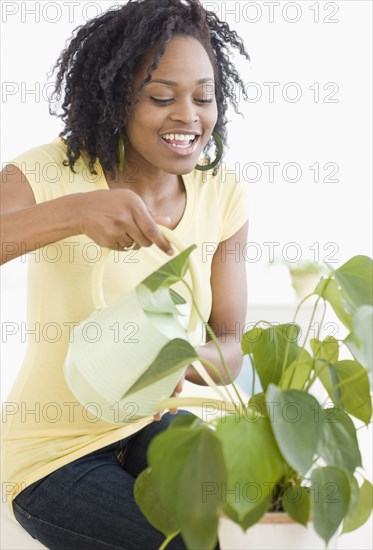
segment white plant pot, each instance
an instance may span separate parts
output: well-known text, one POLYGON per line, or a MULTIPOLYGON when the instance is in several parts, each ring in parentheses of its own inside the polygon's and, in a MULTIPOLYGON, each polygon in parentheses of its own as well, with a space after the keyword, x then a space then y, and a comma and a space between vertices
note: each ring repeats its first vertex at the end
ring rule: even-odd
MULTIPOLYGON (((244 532, 241 527, 229 519, 225 518, 220 518, 219 531, 219 541, 221 550, 312 550, 325 549, 325 542, 319 536, 314 529, 312 523, 306 528, 299 524, 292 521, 286 513, 267 513, 259 522, 244 532)), ((337 541, 338 537, 334 536, 329 542, 327 549, 332 550, 337 548, 337 541)))

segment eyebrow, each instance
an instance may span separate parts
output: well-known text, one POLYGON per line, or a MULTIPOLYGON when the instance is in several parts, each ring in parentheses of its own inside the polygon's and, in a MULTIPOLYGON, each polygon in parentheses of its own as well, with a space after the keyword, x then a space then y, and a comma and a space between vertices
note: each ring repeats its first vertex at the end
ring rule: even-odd
MULTIPOLYGON (((173 81, 161 79, 154 79, 147 83, 148 84, 157 83, 164 84, 170 86, 174 86, 172 87, 178 86, 178 83, 173 81)), ((208 78, 203 78, 195 82, 196 85, 199 85, 204 84, 209 82, 214 83, 214 79, 210 78, 212 77, 206 77, 208 78)))

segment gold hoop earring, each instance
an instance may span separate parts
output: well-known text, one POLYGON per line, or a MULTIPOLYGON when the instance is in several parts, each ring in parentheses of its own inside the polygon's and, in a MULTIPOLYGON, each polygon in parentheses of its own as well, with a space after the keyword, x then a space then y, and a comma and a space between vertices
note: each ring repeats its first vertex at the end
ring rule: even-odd
POLYGON ((207 171, 215 167, 220 161, 222 157, 223 153, 223 145, 222 140, 218 134, 216 133, 218 132, 213 132, 212 135, 215 140, 217 149, 217 156, 213 161, 206 165, 202 165, 196 164, 195 169, 202 171, 207 171))
POLYGON ((125 162, 125 158, 124 143, 123 136, 121 132, 119 132, 118 139, 118 149, 119 167, 119 171, 122 172, 124 171, 125 162))

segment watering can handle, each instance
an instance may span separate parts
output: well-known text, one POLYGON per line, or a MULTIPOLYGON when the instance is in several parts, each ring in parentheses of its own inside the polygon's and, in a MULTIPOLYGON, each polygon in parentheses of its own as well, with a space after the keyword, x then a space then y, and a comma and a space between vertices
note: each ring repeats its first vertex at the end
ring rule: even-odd
MULTIPOLYGON (((93 269, 91 282, 93 302, 96 309, 100 309, 106 307, 105 297, 103 291, 103 275, 106 261, 112 250, 107 248, 102 248, 102 254, 101 258, 96 264, 93 269)), ((192 253, 189 257, 189 269, 191 276, 193 293, 196 303, 201 303, 202 295, 202 287, 198 265, 195 258, 192 253)), ((187 248, 187 247, 180 237, 167 227, 157 224, 157 226, 163 234, 179 252, 187 248)), ((188 334, 194 334, 200 320, 199 315, 193 303, 188 328, 188 334)))

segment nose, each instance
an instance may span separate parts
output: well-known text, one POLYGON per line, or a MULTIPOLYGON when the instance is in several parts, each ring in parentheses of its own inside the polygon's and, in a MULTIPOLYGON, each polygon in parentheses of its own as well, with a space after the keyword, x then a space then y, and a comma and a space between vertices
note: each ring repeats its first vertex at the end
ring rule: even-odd
POLYGON ((170 115, 171 120, 177 121, 189 125, 198 121, 199 120, 199 116, 197 112, 197 107, 192 101, 184 99, 186 100, 181 100, 174 103, 174 108, 170 115))

